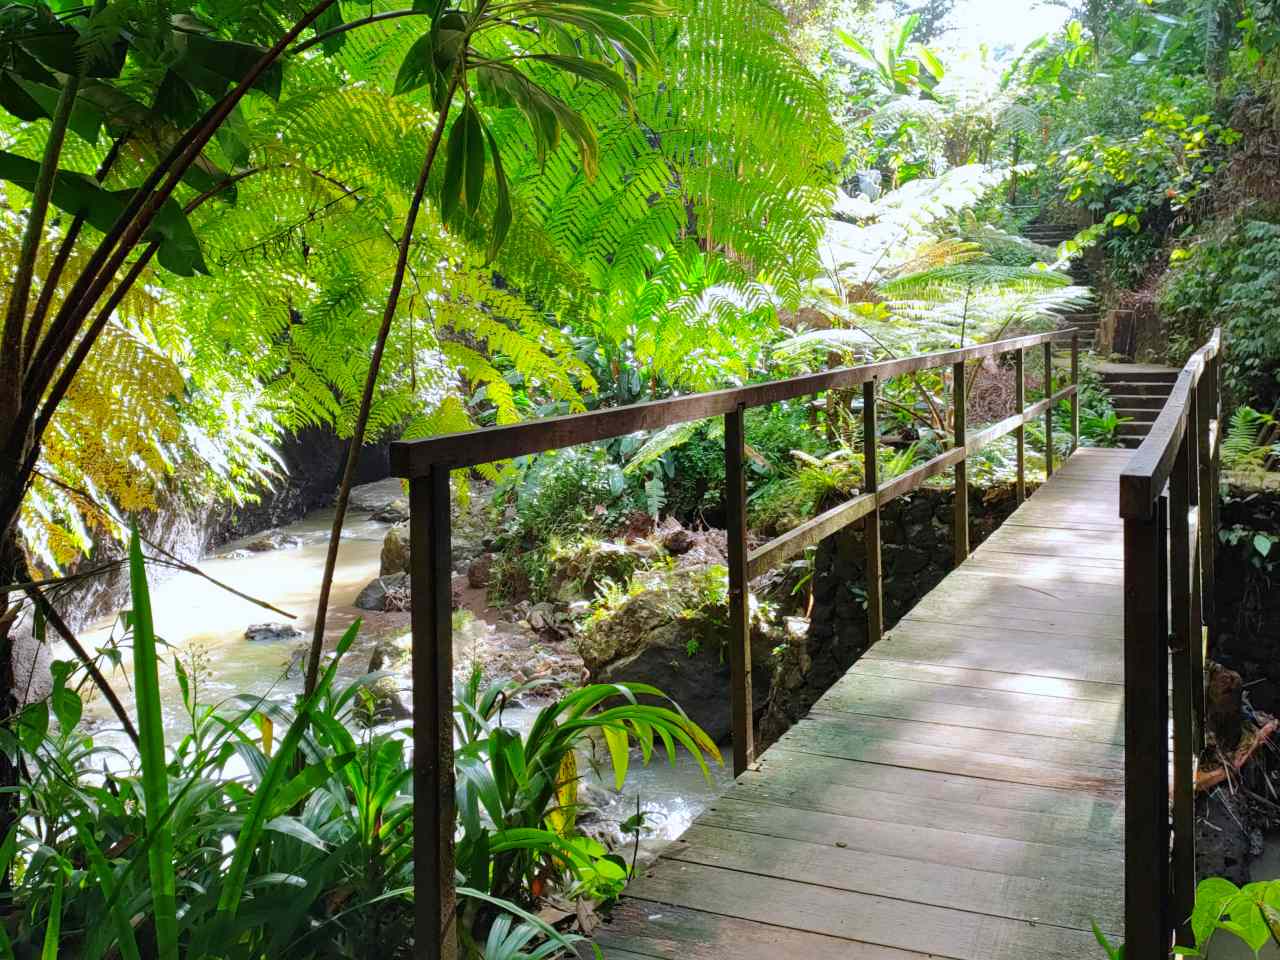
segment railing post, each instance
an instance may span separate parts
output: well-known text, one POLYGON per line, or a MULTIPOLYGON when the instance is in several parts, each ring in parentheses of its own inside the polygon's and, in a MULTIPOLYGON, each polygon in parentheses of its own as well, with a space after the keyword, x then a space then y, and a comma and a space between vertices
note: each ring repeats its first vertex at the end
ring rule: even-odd
MULTIPOLYGON (((1054 413, 1051 404, 1045 414, 1045 462, 1046 478, 1052 477, 1054 469, 1053 427, 1054 413)), ((1044 371, 1044 390, 1046 399, 1052 397, 1054 390, 1052 342, 1047 340, 1043 345, 1044 371)))
POLYGON ((731 670, 732 733, 735 776, 742 775, 754 761, 752 685, 749 598, 747 579, 747 542, 745 460, 745 405, 739 404, 735 410, 725 414, 725 442, 727 537, 729 580, 728 598, 730 621, 729 657, 731 670))
POLYGON ((1222 430, 1218 376, 1221 352, 1208 362, 1198 395, 1200 456, 1199 467, 1201 534, 1200 543, 1202 587, 1202 617, 1206 630, 1205 649, 1213 651, 1216 634, 1216 554, 1219 502, 1218 455, 1220 442, 1215 449, 1210 443, 1210 427, 1216 422, 1218 432, 1222 430))
MULTIPOLYGON (((967 457, 960 460, 954 467, 955 484, 953 523, 954 564, 958 567, 969 557, 969 519, 967 469, 967 457)), ((963 360, 953 365, 953 387, 955 446, 962 449, 967 443, 966 388, 966 366, 963 360)))
POLYGON ((1196 436, 1193 406, 1188 412, 1187 429, 1180 444, 1169 481, 1171 630, 1173 748, 1174 752, 1173 814, 1173 869, 1172 910, 1180 945, 1195 946, 1189 924, 1195 897, 1195 834, 1194 783, 1197 737, 1196 683, 1203 675, 1196 668, 1196 652, 1201 644, 1195 562, 1199 547, 1192 549, 1190 518, 1194 502, 1196 436))
POLYGON ((1079 447, 1080 435, 1080 402, 1079 389, 1080 377, 1079 358, 1080 338, 1079 331, 1075 330, 1072 334, 1071 353, 1071 383, 1076 388, 1071 397, 1071 424, 1072 438, 1071 451, 1073 455, 1079 447))
POLYGON ((411 591, 414 823, 415 957, 419 960, 454 960, 458 956, 455 925, 454 854, 455 806, 452 709, 452 611, 451 530, 449 468, 435 465, 427 476, 410 480, 410 577, 411 591))
MULTIPOLYGON (((866 551, 865 574, 865 587, 867 602, 867 629, 868 645, 874 645, 882 639, 884 630, 880 511, 878 502, 863 520, 864 542, 866 551)), ((875 494, 878 484, 878 452, 877 393, 878 381, 872 380, 863 384, 864 493, 875 494)))
MULTIPOLYGON (((1019 506, 1026 500, 1025 472, 1025 425, 1020 424, 1015 430, 1017 467, 1016 480, 1016 499, 1019 506)), ((1019 414, 1024 414, 1026 405, 1025 364, 1025 348, 1020 347, 1014 351, 1015 387, 1015 405, 1019 414)))
POLYGON ((1124 648, 1125 774, 1125 932, 1127 960, 1167 960, 1170 947, 1167 899, 1169 889, 1168 750, 1167 503, 1160 497, 1148 516, 1124 520, 1125 644, 1124 648))

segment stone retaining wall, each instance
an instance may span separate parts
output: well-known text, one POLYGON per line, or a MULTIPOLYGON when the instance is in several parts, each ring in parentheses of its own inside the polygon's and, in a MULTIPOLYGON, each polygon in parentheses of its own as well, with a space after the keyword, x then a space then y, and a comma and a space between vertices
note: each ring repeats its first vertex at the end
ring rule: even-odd
MULTIPOLYGON (((768 703, 758 731, 763 746, 774 741, 801 717, 868 648, 864 561, 865 553, 862 524, 857 523, 824 540, 818 547, 813 573, 813 602, 808 633, 793 638, 779 655, 768 703)), ((954 492, 948 489, 923 488, 890 504, 881 511, 883 586, 886 628, 890 628, 954 568, 952 524, 954 492)), ((970 544, 975 548, 1016 509, 1016 490, 1012 484, 970 488, 970 544)))

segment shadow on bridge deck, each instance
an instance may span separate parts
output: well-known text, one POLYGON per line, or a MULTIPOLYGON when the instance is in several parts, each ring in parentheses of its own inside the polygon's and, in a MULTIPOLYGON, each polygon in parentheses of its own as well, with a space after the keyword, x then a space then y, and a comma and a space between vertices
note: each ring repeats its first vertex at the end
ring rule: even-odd
POLYGON ((777 960, 906 960, 926 956, 973 960, 1074 960, 1101 954, 1089 927, 1094 920, 1116 940, 1123 925, 1123 565, 1117 482, 1130 451, 1080 450, 1020 509, 858 663, 639 879, 597 938, 608 960, 777 960))

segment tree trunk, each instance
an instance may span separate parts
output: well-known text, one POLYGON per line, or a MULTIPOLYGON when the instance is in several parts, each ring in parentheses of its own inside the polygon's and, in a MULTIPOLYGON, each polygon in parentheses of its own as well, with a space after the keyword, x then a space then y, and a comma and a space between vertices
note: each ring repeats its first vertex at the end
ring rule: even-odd
MULTIPOLYGON (((13 663, 14 638, 23 595, 19 592, 10 593, 3 586, 30 580, 26 559, 19 540, 15 513, 14 521, 0 537, 0 726, 11 728, 18 712, 17 686, 13 663)), ((7 752, 0 750, 0 830, 0 835, 7 835, 16 815, 17 793, 12 788, 18 787, 19 773, 17 765, 7 752)), ((10 890, 11 877, 6 869, 0 879, 0 891, 10 890)))

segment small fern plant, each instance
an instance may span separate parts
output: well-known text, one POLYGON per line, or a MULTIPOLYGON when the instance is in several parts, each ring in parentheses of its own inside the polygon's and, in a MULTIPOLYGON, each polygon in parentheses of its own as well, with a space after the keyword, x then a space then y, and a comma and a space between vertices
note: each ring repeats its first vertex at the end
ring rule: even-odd
POLYGON ((1225 466, 1235 469, 1248 468, 1262 469, 1268 467, 1280 452, 1280 443, 1276 442, 1278 422, 1274 415, 1261 412, 1249 406, 1240 406, 1233 414, 1222 448, 1222 461, 1225 466))

